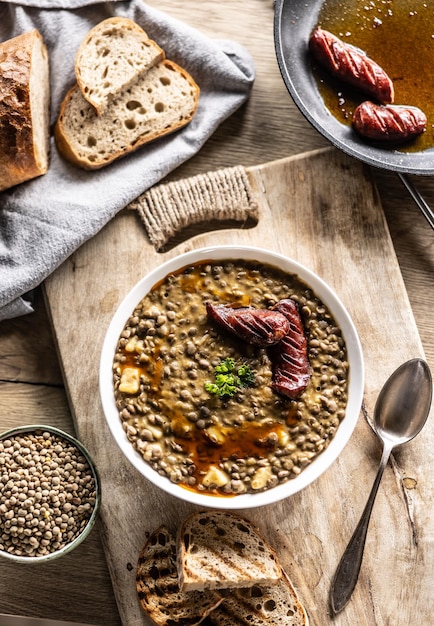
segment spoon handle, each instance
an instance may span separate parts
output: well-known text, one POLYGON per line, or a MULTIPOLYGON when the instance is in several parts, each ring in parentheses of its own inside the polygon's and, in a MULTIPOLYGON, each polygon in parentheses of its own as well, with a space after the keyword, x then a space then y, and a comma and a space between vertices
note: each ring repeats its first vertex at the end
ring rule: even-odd
POLYGON ((333 614, 337 614, 345 607, 349 600, 356 585, 363 557, 364 548, 372 509, 381 479, 391 453, 393 446, 389 446, 385 444, 383 450, 380 465, 372 488, 359 522, 339 563, 332 582, 330 594, 330 603, 333 614))

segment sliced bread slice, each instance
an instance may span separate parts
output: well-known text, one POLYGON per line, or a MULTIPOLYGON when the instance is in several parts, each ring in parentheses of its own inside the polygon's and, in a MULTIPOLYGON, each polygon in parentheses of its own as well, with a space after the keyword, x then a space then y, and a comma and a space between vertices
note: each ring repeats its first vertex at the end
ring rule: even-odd
POLYGON ((177 549, 179 584, 183 591, 245 587, 255 584, 273 584, 282 577, 282 571, 275 552, 251 522, 238 515, 222 511, 207 511, 190 515, 180 527, 177 537, 177 549))
POLYGON ((140 26, 128 18, 118 17, 112 17, 101 22, 91 29, 82 42, 77 53, 75 63, 75 70, 77 82, 85 99, 94 107, 98 115, 101 115, 109 103, 115 99, 119 94, 140 78, 153 66, 164 59, 165 53, 146 33, 140 26))
POLYGON ((38 30, 34 29, 0 44, 0 191, 8 188, 46 173, 49 165, 49 125, 50 103, 49 58, 42 36, 38 30))
POLYGON ((77 84, 67 94, 62 103, 55 129, 56 146, 66 159, 85 169, 99 169, 145 144, 175 131, 189 123, 197 110, 199 97, 199 87, 188 73, 172 61, 165 59, 147 72, 144 77, 131 86, 109 105, 102 115, 98 116, 93 108, 83 97, 77 84))
POLYGON ((179 590, 176 562, 176 539, 164 525, 152 533, 139 556, 136 574, 136 587, 139 601, 142 608, 158 626, 176 626, 176 624, 194 626, 199 623, 214 609, 222 602, 222 596, 217 591, 204 593, 197 591, 189 593, 184 593, 179 590))
POLYGON ((210 615, 207 619, 207 623, 216 626, 264 626, 268 625, 279 626, 308 626, 309 622, 307 614, 299 599, 295 590, 286 573, 284 571, 281 579, 273 585, 262 585, 256 584, 246 589, 233 589, 225 599, 210 615))

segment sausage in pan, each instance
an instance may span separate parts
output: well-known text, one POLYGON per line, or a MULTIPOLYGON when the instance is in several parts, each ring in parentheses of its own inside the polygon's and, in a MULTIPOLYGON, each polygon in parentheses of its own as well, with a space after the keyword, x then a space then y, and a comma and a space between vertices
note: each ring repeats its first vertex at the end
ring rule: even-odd
POLYGON ((353 46, 344 42, 330 32, 317 27, 312 33, 309 42, 309 50, 316 60, 327 70, 338 78, 372 97, 382 103, 392 103, 394 99, 394 90, 392 81, 384 70, 375 62, 368 57, 364 52, 353 46))
POLYGON ((396 143, 403 142, 411 139, 425 131, 427 120, 425 114, 418 108, 413 106, 391 105, 381 106, 369 101, 365 101, 356 108, 353 117, 353 126, 359 135, 369 140, 395 142, 396 143))

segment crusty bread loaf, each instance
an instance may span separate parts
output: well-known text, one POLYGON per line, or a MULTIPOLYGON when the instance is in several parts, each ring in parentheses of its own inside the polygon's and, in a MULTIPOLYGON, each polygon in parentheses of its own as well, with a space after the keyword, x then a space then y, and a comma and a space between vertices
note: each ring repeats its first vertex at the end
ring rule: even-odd
POLYGON ((85 169, 98 169, 135 150, 144 144, 173 132, 190 122, 198 107, 199 88, 189 74, 175 63, 165 59, 152 68, 140 79, 110 104, 102 115, 98 116, 92 106, 86 101, 77 84, 70 90, 62 103, 55 130, 56 143, 61 153, 71 162, 85 169))
POLYGON ((182 591, 244 587, 254 584, 273 584, 282 577, 282 571, 274 551, 251 522, 238 515, 222 511, 208 511, 191 514, 182 524, 177 534, 177 549, 179 584, 182 591))
POLYGON ((292 584, 284 571, 281 579, 273 585, 262 585, 256 584, 246 589, 233 589, 220 605, 208 616, 208 624, 215 626, 263 626, 267 625, 280 626, 308 626, 309 622, 307 614, 299 600, 292 584))
POLYGON ((84 97, 95 109, 99 116, 104 111, 109 103, 115 99, 118 95, 141 77, 154 65, 163 60, 165 56, 164 52, 154 41, 150 39, 142 28, 130 19, 121 17, 112 17, 101 22, 91 29, 82 42, 77 53, 75 63, 75 71, 78 84, 84 97))
POLYGON ((169 532, 165 526, 160 526, 149 538, 139 556, 136 575, 136 587, 140 604, 144 611, 160 626, 175 626, 176 624, 193 626, 200 623, 222 600, 222 595, 215 591, 204 593, 197 591, 185 593, 179 591, 176 561, 176 539, 169 532))
POLYGON ((39 32, 35 29, 0 44, 0 190, 3 190, 46 173, 49 165, 49 115, 50 103, 49 62, 47 50, 39 32))

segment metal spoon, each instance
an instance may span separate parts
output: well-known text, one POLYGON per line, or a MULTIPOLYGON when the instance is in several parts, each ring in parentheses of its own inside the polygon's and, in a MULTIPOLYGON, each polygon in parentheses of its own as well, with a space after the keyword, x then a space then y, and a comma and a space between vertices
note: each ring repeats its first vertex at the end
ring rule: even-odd
POLYGON ((362 561, 364 548, 371 512, 383 472, 393 449, 397 446, 410 441, 421 431, 428 417, 432 398, 432 377, 427 364, 424 360, 417 358, 403 363, 389 378, 380 392, 374 409, 373 424, 375 432, 383 443, 383 451, 379 469, 366 505, 359 522, 339 564, 332 582, 330 594, 330 604, 332 612, 336 614, 346 606, 356 585, 362 561))

